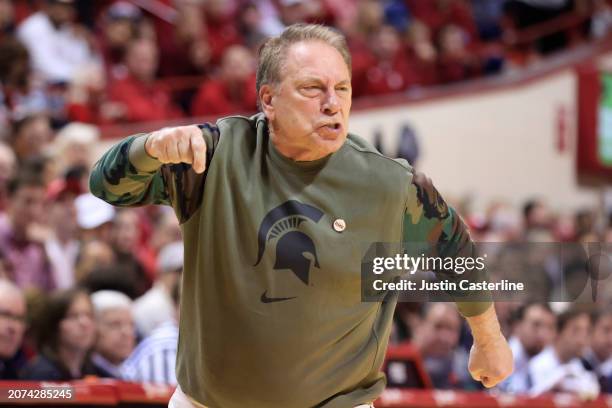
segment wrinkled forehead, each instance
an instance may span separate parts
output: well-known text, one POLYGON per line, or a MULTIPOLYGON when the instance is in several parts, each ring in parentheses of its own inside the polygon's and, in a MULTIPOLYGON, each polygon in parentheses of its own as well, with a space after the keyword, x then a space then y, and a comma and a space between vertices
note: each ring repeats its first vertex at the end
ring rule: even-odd
POLYGON ((280 68, 280 78, 281 82, 286 79, 296 80, 309 77, 316 78, 327 81, 338 82, 349 80, 351 79, 351 73, 341 53, 334 47, 324 42, 315 40, 298 42, 289 46, 286 50, 280 68))

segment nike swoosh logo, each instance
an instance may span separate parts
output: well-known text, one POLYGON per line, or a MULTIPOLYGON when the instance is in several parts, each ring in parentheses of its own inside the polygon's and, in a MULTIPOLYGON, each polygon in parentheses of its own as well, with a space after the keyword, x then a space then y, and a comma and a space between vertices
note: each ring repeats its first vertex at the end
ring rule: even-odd
POLYGON ((290 300, 296 298, 296 296, 290 297, 268 297, 267 294, 267 290, 262 293, 260 300, 264 303, 271 303, 285 301, 290 300))

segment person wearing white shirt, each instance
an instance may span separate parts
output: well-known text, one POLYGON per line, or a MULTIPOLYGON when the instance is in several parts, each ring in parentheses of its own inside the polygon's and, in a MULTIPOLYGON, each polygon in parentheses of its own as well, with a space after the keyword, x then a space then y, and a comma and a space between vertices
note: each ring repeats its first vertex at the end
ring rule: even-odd
POLYGON ((182 242, 174 242, 163 247, 158 256, 158 277, 153 286, 142 296, 135 301, 133 309, 134 316, 138 332, 141 336, 146 337, 150 335, 156 327, 163 323, 173 319, 175 312, 171 294, 172 290, 180 280, 183 264, 183 246, 182 242))
POLYGON ((74 0, 46 0, 42 10, 33 14, 21 23, 17 30, 17 38, 28 48, 34 70, 46 81, 52 83, 59 83, 70 82, 79 69, 95 61, 89 45, 83 35, 78 34, 76 27, 72 24, 75 18, 74 0))
POLYGON ((563 392, 576 394, 585 399, 595 398, 599 394, 600 388, 597 378, 594 373, 587 370, 580 359, 589 344, 589 337, 591 333, 591 317, 589 312, 576 308, 571 308, 559 315, 557 322, 557 337, 554 343, 530 361, 529 366, 530 395, 537 396, 549 392, 563 392))
POLYGON ((523 305, 517 310, 514 317, 513 334, 509 341, 510 347, 513 353, 514 361, 514 372, 509 378, 498 386, 502 391, 512 393, 527 393, 529 389, 528 369, 530 360, 539 353, 546 347, 552 343, 555 335, 555 315, 547 303, 530 302, 523 305))
MULTIPOLYGON (((178 280, 170 291, 174 312, 172 318, 156 327, 149 336, 142 340, 123 364, 121 369, 123 379, 130 381, 162 384, 177 385, 176 371, 175 371, 179 331, 178 326, 181 285, 178 280)), ((191 404, 183 406, 191 407, 191 404)))
POLYGON ((597 376, 602 387, 602 391, 608 393, 612 392, 612 309, 609 308, 597 311, 593 315, 593 328, 592 335, 590 339, 590 346, 583 356, 583 364, 594 372, 597 376))

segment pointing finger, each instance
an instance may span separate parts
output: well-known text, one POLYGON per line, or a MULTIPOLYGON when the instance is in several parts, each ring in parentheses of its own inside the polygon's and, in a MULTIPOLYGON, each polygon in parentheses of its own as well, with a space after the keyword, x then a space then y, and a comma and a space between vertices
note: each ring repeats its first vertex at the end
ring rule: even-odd
POLYGON ((165 142, 165 147, 167 159, 170 163, 180 163, 180 157, 178 147, 178 142, 170 138, 165 142))
POLYGON ((192 167, 196 173, 203 173, 206 167, 206 150, 207 152, 206 144, 201 132, 198 128, 197 131, 192 133, 190 139, 193 162, 192 167))
POLYGON ((190 145, 190 139, 186 137, 181 137, 178 141, 178 151, 180 158, 180 162, 185 163, 191 164, 193 162, 193 158, 192 151, 190 145))

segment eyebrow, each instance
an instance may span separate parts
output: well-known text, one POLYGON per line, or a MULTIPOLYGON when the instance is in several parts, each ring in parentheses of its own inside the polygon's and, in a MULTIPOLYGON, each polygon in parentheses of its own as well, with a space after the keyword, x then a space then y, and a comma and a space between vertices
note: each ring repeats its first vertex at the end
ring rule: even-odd
MULTIPOLYGON (((314 82, 319 84, 323 84, 325 82, 320 79, 316 77, 306 77, 297 81, 301 84, 302 84, 310 82, 314 82)), ((337 82, 336 86, 343 85, 350 85, 351 81, 347 79, 337 82)))

